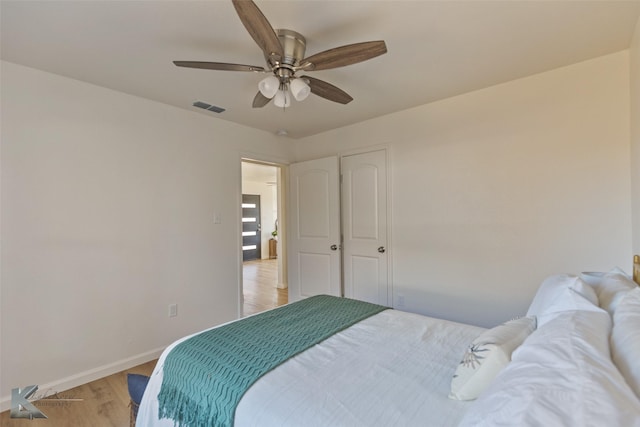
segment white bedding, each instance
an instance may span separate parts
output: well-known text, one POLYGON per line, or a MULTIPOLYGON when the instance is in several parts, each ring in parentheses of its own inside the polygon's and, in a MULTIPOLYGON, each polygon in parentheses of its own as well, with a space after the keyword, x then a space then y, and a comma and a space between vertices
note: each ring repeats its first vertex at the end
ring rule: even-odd
POLYGON ((611 319, 606 311, 571 310, 561 313, 535 331, 513 354, 511 362, 470 408, 460 427, 558 426, 595 427, 640 427, 640 402, 622 376, 610 358, 608 338, 611 327, 611 319))
MULTIPOLYGON (((485 329, 477 327, 393 310, 386 310, 354 325, 291 359, 264 376, 249 389, 236 409, 235 426, 394 426, 457 426, 471 403, 447 399, 452 377, 466 346, 485 329)), ((158 395, 162 382, 162 370, 164 358, 177 341, 163 353, 152 375, 138 413, 137 426, 175 426, 172 420, 158 418, 158 395)))

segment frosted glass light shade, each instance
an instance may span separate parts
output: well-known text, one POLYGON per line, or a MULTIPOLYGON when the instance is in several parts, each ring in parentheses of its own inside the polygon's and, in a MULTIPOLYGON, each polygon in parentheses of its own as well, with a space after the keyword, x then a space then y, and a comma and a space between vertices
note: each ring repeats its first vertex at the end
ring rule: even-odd
POLYGON ((278 90, 274 98, 274 104, 276 107, 283 108, 289 107, 291 102, 290 97, 290 93, 289 95, 288 91, 278 90))
POLYGON ((294 97, 298 101, 302 101, 308 97, 310 93, 310 88, 308 84, 302 79, 296 78, 291 81, 290 86, 291 91, 294 97))
POLYGON ((261 93, 267 98, 273 98, 279 90, 280 82, 278 78, 272 75, 267 77, 260 81, 258 86, 261 93))

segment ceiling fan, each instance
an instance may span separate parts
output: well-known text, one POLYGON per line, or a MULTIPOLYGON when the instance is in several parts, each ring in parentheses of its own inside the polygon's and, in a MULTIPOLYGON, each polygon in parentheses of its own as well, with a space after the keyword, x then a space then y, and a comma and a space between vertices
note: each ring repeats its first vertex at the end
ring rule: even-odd
POLYGON ((232 71, 247 71, 271 74, 258 84, 259 89, 253 101, 253 108, 265 107, 273 98, 276 107, 287 108, 290 104, 292 95, 298 101, 302 101, 311 93, 331 101, 343 104, 348 103, 354 99, 341 89, 327 82, 305 75, 297 76, 296 73, 330 69, 358 63, 378 56, 387 52, 385 41, 370 41, 341 46, 305 57, 306 41, 302 35, 292 30, 282 29, 274 30, 266 18, 252 0, 231 0, 240 19, 251 36, 264 53, 267 67, 216 62, 186 61, 173 61, 176 66, 202 69, 232 71))

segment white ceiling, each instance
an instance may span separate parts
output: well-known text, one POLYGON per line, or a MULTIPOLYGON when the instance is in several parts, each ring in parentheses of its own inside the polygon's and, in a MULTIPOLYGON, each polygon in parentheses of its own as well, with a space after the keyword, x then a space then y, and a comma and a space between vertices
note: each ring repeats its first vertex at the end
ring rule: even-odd
POLYGON ((242 162, 242 175, 243 181, 247 181, 258 182, 268 184, 273 184, 277 183, 278 168, 274 166, 259 164, 248 162, 242 162))
POLYGON ((384 39, 389 53, 369 61, 337 69, 308 73, 348 92, 355 99, 350 104, 341 105, 313 96, 282 111, 271 104, 261 109, 252 109, 251 104, 263 74, 189 69, 173 66, 172 60, 215 61, 264 66, 263 54, 246 31, 229 0, 124 1, 102 0, 61 1, 1 1, 1 56, 4 60, 43 70, 271 132, 286 129, 290 137, 299 138, 588 59, 628 48, 640 11, 640 1, 512 0, 499 1, 303 0, 255 0, 274 28, 287 28, 301 33, 307 38, 307 56, 337 46, 363 41, 384 39), (227 108, 222 114, 209 113, 191 106, 197 100, 227 108))

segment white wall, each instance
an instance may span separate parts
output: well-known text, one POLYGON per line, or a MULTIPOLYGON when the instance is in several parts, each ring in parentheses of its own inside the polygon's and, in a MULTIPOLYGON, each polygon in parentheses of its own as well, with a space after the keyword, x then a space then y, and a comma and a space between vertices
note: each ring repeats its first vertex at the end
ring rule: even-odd
POLYGON ((631 158, 632 176, 633 230, 633 250, 635 254, 640 254, 640 18, 636 25, 630 51, 631 101, 631 158))
POLYGON ((626 51, 393 114, 304 139, 296 147, 298 160, 318 158, 362 147, 384 144, 390 147, 393 209, 391 250, 394 296, 404 294, 407 310, 487 326, 524 313, 539 283, 549 274, 609 269, 617 264, 628 268, 631 257, 631 226, 629 145, 629 55, 626 51))
MULTIPOLYGON (((292 158, 290 142, 259 131, 31 69, 3 62, 1 112, 1 325, 0 394, 7 403, 10 388, 30 384, 74 385, 150 358, 174 338, 238 316, 239 234, 240 156, 249 152, 286 162, 292 158), (166 305, 179 303, 179 316, 169 320, 166 305), (221 214, 222 225, 212 224, 215 211, 221 214)), ((623 52, 390 115, 294 142, 299 160, 321 157, 360 147, 384 144, 390 147, 393 203, 391 248, 394 294, 403 293, 408 310, 489 326, 523 312, 540 281, 549 274, 566 271, 603 270, 615 265, 628 266, 631 252, 631 198, 634 204, 634 227, 640 211, 637 178, 631 191, 629 152, 633 148, 633 177, 639 176, 638 73, 632 71, 630 98, 629 71, 638 69, 638 28, 631 53, 623 52)), ((634 249, 640 251, 639 230, 635 226, 634 249)))
POLYGON ((209 117, 2 61, 1 198, 2 205, 1 304, 1 374, 0 395, 5 409, 11 388, 32 384, 51 385, 58 391, 154 358, 159 350, 178 337, 237 317, 239 308, 240 212, 240 158, 247 153, 285 162, 292 158, 290 142, 269 134, 209 117), (178 317, 168 319, 168 304, 178 303, 178 317), (223 224, 213 224, 214 211, 219 213, 223 224))

